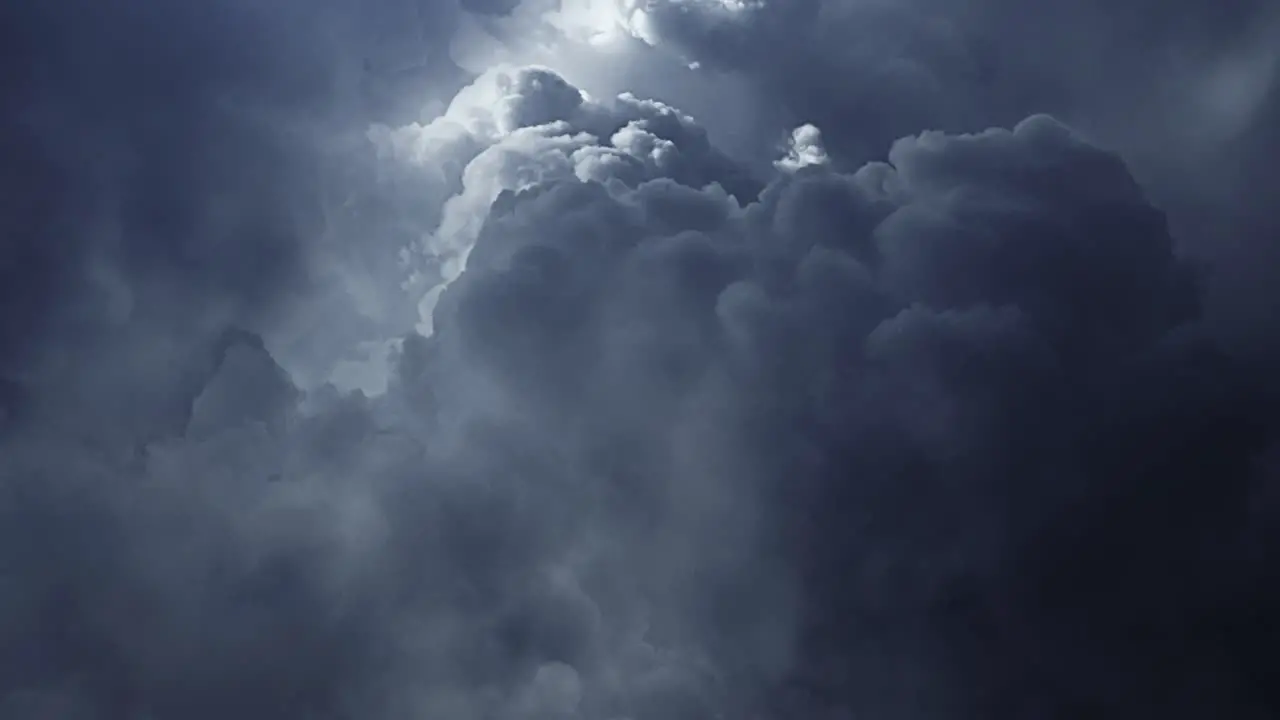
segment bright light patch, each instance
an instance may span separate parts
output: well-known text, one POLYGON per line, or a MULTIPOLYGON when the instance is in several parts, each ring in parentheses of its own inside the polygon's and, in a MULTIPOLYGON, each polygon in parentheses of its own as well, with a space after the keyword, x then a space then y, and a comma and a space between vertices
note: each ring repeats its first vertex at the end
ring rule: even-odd
POLYGON ((611 45, 631 36, 626 12, 623 7, 623 0, 562 0, 560 10, 550 13, 547 18, 549 22, 570 38, 586 42, 598 47, 611 45))
POLYGON ((546 19, 568 38, 600 48, 616 45, 627 39, 636 39, 653 46, 660 45, 660 33, 654 19, 672 14, 693 13, 709 20, 721 22, 738 21, 765 7, 765 0, 560 0, 560 9, 547 14, 546 19))
POLYGON ((783 158, 775 162, 775 167, 784 172, 794 172, 801 168, 816 165, 825 165, 830 161, 823 141, 821 131, 815 126, 811 124, 806 124, 798 127, 793 131, 787 143, 786 154, 783 158))

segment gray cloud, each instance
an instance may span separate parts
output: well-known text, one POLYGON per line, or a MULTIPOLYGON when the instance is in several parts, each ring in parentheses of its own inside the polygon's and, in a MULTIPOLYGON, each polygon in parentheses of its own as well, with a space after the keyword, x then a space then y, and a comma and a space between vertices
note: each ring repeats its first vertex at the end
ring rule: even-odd
POLYGON ((668 86, 670 97, 585 92, 548 67, 499 66, 471 79, 445 58, 455 26, 472 22, 542 34, 539 5, 386 2, 362 9, 342 4, 89 10, 64 3, 6 9, 5 140, 0 366, 0 718, 460 718, 625 720, 731 717, 1270 717, 1277 703, 1269 668, 1277 406, 1260 331, 1272 303, 1256 264, 1269 215, 1256 194, 1274 179, 1264 160, 1273 94, 1248 99, 1250 120, 1166 154, 1121 115, 1233 53, 1245 57, 1262 8, 1151 20, 1139 2, 1024 18, 991 2, 894 5, 651 3, 634 43, 607 51, 565 45, 566 56, 635 63, 597 83, 668 86), (696 120, 671 102, 731 76, 751 90, 696 120), (1181 248, 1184 233, 1230 227, 1241 240, 1207 270, 1181 248), (721 151, 714 142, 751 101, 781 108, 730 140, 746 154, 721 151), (1175 73, 1159 53, 1090 84, 1098 69, 1157 50, 1188 53, 1175 73), (380 393, 326 384, 343 363, 380 393), (1116 23, 1089 54, 1067 47, 1104 21, 1116 23), (1221 150, 1226 160, 1185 181, 1196 159, 1221 150), (1226 177, 1237 190, 1210 197, 1198 189, 1226 177), (703 66, 673 74, 671 49, 703 66))
MULTIPOLYGON (((696 411, 731 432, 737 492, 754 493, 769 511, 763 536, 775 553, 780 547, 802 595, 792 656, 802 668, 768 680, 802 684, 800 716, 840 705, 891 718, 943 711, 963 717, 1123 708, 1125 713, 1216 706, 1260 713, 1263 688, 1241 687, 1237 676, 1187 683, 1221 671, 1199 657, 1244 652, 1209 628, 1230 620, 1218 610, 1260 590, 1215 588, 1232 546, 1232 517, 1266 481, 1250 464, 1272 431, 1267 405, 1196 330, 1197 294, 1194 269, 1176 258, 1163 214, 1152 208, 1117 157, 1089 145, 1052 120, 1036 116, 1009 130, 958 137, 930 133, 896 143, 886 165, 872 164, 849 176, 811 169, 766 190, 760 203, 723 213, 723 196, 705 192, 702 211, 679 209, 697 224, 686 230, 650 198, 670 186, 650 183, 618 199, 571 184, 529 196, 489 222, 473 256, 496 259, 461 276, 435 341, 459 343, 528 406, 571 408, 580 402, 636 411, 667 398, 698 397, 696 411), (656 237, 621 233, 599 250, 600 236, 582 232, 582 203, 593 196, 619 214, 638 211, 669 228, 656 237), (626 358, 627 382, 612 376, 614 357, 626 358), (1207 497, 1197 478, 1211 476, 1221 484, 1207 497)), ((761 678, 760 652, 741 648, 742 628, 715 639, 716 618, 707 617, 701 630, 744 677, 761 678)), ((1258 583, 1262 566, 1234 565, 1228 574, 1258 583)), ((678 424, 680 412, 664 408, 653 417, 678 424)), ((642 425, 629 435, 649 438, 655 431, 642 425)))
MULTIPOLYGON (((1187 252, 1216 268, 1210 308, 1224 337, 1238 353, 1274 356, 1257 341, 1270 315, 1257 304, 1275 280, 1269 248, 1276 234, 1269 203, 1276 180, 1270 160, 1277 136, 1274 108, 1280 64, 1280 17, 1269 3, 1247 0, 1224 3, 1085 2, 1048 10, 999 0, 876 2, 721 3, 648 0, 626 4, 644 13, 644 21, 631 21, 635 32, 660 47, 748 81, 756 90, 750 115, 821 127, 828 153, 847 170, 883 156, 884 148, 901 135, 927 128, 969 132, 993 125, 1008 126, 1033 113, 1052 113, 1101 145, 1121 152, 1157 203, 1170 214, 1179 243, 1187 252)), ((709 128, 727 122, 744 112, 702 113, 709 128)), ((766 126, 757 129, 758 138, 782 131, 766 126)))

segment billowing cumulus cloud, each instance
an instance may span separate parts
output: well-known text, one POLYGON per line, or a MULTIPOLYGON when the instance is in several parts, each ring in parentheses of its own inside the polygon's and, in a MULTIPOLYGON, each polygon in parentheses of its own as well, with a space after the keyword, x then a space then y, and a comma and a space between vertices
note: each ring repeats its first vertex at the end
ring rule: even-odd
POLYGON ((647 2, 397 2, 258 5, 220 0, 203 10, 83 8, 60 2, 3 10, 6 54, 0 273, 0 713, 2 720, 224 718, 591 720, 854 718, 1271 717, 1278 707, 1270 665, 1280 407, 1265 363, 1274 293, 1261 281, 1269 217, 1258 197, 1274 174, 1252 156, 1273 147, 1262 7, 1152 22, 1138 49, 1107 33, 1087 56, 1059 51, 1104 21, 1139 25, 1140 1, 1026 18, 999 3, 647 2), (1152 112, 1119 119, 1160 93, 1161 71, 1207 78, 1202 89, 1251 117, 1202 129, 1163 155, 1142 131, 1152 112), (1101 78, 1093 66, 1155 49, 1186 51, 1178 68, 1150 59, 1101 78), (1186 252, 1223 228, 1233 229, 1230 252, 1186 252), (1224 160, 1187 179, 1197 162, 1220 151, 1224 160), (1231 81, 1216 62, 1239 55, 1231 81))
POLYGON ((594 100, 546 67, 499 67, 485 73, 457 96, 443 115, 426 125, 415 124, 399 128, 375 125, 368 135, 384 157, 434 174, 443 167, 446 186, 456 191, 441 203, 437 226, 409 250, 435 271, 416 283, 430 288, 423 308, 425 331, 429 333, 431 307, 441 290, 460 275, 494 201, 504 192, 527 190, 568 178, 627 186, 649 179, 664 178, 697 189, 714 182, 746 199, 758 189, 745 171, 712 147, 704 131, 690 117, 665 104, 624 94, 608 102, 594 100))
POLYGON ((999 0, 868 2, 797 1, 736 3, 647 0, 624 3, 623 25, 656 49, 651 55, 670 54, 745 82, 750 88, 736 105, 697 109, 706 126, 727 136, 752 135, 758 152, 786 129, 811 122, 822 129, 828 154, 848 170, 883 156, 884 148, 901 135, 927 128, 957 132, 1012 124, 1033 113, 1052 113, 1103 146, 1121 151, 1154 199, 1169 213, 1181 247, 1217 268, 1210 293, 1221 334, 1243 352, 1259 352, 1256 329, 1271 310, 1259 312, 1258 297, 1276 282, 1271 248, 1276 231, 1269 202, 1277 182, 1270 158, 1279 133, 1274 110, 1280 64, 1280 19, 1274 4, 1261 1, 1153 3, 1142 0, 1073 3, 1049 10, 999 0))

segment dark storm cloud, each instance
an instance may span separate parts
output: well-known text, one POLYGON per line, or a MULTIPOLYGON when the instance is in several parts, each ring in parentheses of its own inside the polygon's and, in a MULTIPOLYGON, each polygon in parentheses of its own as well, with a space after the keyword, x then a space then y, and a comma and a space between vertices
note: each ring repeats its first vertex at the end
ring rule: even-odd
POLYGON ((303 113, 321 108, 329 70, 299 35, 285 33, 287 18, 271 18, 268 25, 249 8, 223 3, 195 8, 150 4, 110 8, 67 2, 10 5, 5 10, 4 144, 5 242, 3 340, 6 355, 35 350, 47 334, 74 335, 110 316, 141 315, 170 326, 203 322, 208 303, 225 300, 230 314, 259 312, 281 288, 299 280, 298 234, 305 225, 314 184, 303 144, 280 129, 288 122, 297 127, 303 113))
POLYGON ((1034 112, 1053 112, 1113 144, 1159 156, 1178 149, 1170 143, 1215 144, 1244 129, 1266 96, 1275 76, 1277 15, 1268 2, 1249 0, 1221 3, 1084 2, 1046 9, 1000 0, 907 0, 903 2, 800 0, 791 3, 658 0, 630 2, 632 30, 656 45, 669 47, 695 61, 746 75, 763 88, 761 105, 782 102, 795 120, 818 123, 854 166, 880 154, 890 140, 925 127, 958 131, 1014 122, 1034 112))
MULTIPOLYGON (((514 199, 511 209, 491 218, 473 256, 476 262, 454 287, 435 343, 457 343, 526 407, 551 407, 608 428, 607 418, 625 419, 628 438, 662 437, 649 423, 678 424, 691 412, 720 430, 698 453, 717 470, 731 457, 732 492, 766 507, 767 549, 789 559, 785 573, 754 564, 728 583, 739 595, 717 601, 696 632, 738 676, 794 686, 794 707, 774 709, 784 717, 847 709, 882 717, 1066 717, 1086 713, 1264 716, 1271 700, 1234 609, 1268 602, 1266 565, 1237 556, 1252 499, 1268 482, 1261 460, 1274 431, 1274 407, 1198 330, 1196 272, 1176 257, 1163 214, 1150 205, 1117 156, 1091 147, 1051 119, 1036 116, 1009 130, 957 137, 931 133, 896 143, 886 165, 870 165, 849 176, 811 168, 767 190, 761 204, 723 216, 716 196, 691 194, 674 218, 650 203, 669 186, 652 183, 618 199, 574 184, 514 199), (760 628, 778 601, 743 588, 762 579, 802 588, 790 671, 775 676, 736 618, 760 628), (582 203, 593 197, 616 213, 649 215, 663 233, 584 234, 582 203), (709 228, 696 217, 725 217, 709 228)), ((687 483, 715 481, 716 471, 703 470, 687 483)))
MULTIPOLYGON (((757 72, 763 91, 809 119, 762 188, 679 109, 630 95, 594 100, 546 68, 495 68, 459 94, 441 118, 418 125, 384 101, 415 82, 457 83, 453 68, 432 65, 458 6, 384 3, 364 14, 346 6, 90 9, 63 2, 10 10, 5 119, 16 162, 6 167, 4 339, 6 420, 0 463, 0 718, 459 718, 627 720, 729 717, 1269 717, 1276 709, 1265 620, 1274 601, 1276 396, 1256 366, 1218 348, 1222 315, 1204 314, 1206 274, 1179 254, 1168 221, 1123 160, 996 85, 991 108, 909 83, 937 70, 964 75, 974 27, 1003 49, 983 61, 1012 73, 1027 50, 970 4, 964 34, 895 10, 849 6, 888 48, 839 42, 833 10, 807 2, 766 7, 765 18, 699 18, 694 2, 648 27, 704 59, 757 72), (398 339, 385 395, 346 394, 304 377, 351 342, 404 331, 423 287, 400 290, 396 252, 406 247, 419 284, 445 279, 427 335, 398 339), (329 153, 367 120, 375 158, 329 153), (967 135, 920 129, 1007 125, 967 135)), ((1257 124, 1237 139, 1240 159, 1271 136, 1257 124)), ((504 3, 465 8, 502 15, 504 3)))
MULTIPOLYGON (((1277 282, 1273 252, 1277 230, 1271 200, 1278 180, 1272 160, 1280 133, 1275 111, 1280 88, 1280 15, 1273 3, 1261 1, 1151 3, 1144 0, 1069 3, 1049 9, 1001 0, 850 2, 811 0, 783 3, 645 0, 626 4, 646 14, 631 27, 654 44, 745 79, 759 89, 753 117, 789 116, 793 124, 814 123, 822 130, 825 148, 838 166, 849 169, 881 156, 892 139, 927 128, 956 132, 1011 125, 1031 113, 1052 113, 1100 145, 1120 151, 1157 205, 1168 212, 1181 249, 1214 268, 1208 298, 1216 332, 1238 353, 1269 363, 1276 352, 1268 326, 1273 308, 1269 288, 1277 282)), ((724 123, 715 111, 702 113, 711 128, 724 123)))
MULTIPOLYGON (((448 58, 447 41, 460 10, 452 0, 259 4, 230 0, 190 7, 145 1, 118 8, 60 1, 11 4, 4 12, 3 139, 4 249, 0 336, 5 377, 28 373, 44 347, 90 346, 107 327, 123 322, 163 327, 163 334, 201 344, 212 329, 229 322, 267 329, 285 312, 296 327, 300 297, 315 306, 327 302, 331 335, 366 339, 368 319, 350 310, 352 285, 394 285, 394 255, 405 241, 383 226, 365 223, 360 243, 352 242, 351 212, 337 212, 345 205, 368 211, 369 202, 355 190, 369 185, 370 168, 352 150, 370 120, 415 117, 422 106, 451 96, 465 79, 448 58)), ((337 353, 333 339, 292 329, 281 343, 325 369, 337 353)))

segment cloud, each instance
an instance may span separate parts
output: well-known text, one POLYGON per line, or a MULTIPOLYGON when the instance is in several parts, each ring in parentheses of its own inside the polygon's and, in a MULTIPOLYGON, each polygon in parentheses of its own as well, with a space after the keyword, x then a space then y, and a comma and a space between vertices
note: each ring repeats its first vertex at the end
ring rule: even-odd
POLYGON ((1263 268, 1276 266, 1262 248, 1274 245, 1268 207, 1275 178, 1264 169, 1244 170, 1265 158, 1277 135, 1271 105, 1276 94, 1277 15, 1268 3, 1245 0, 1215 5, 1190 1, 1173 10, 1140 0, 1111 3, 1078 3, 1049 12, 1033 11, 1001 0, 873 2, 766 2, 732 13, 713 3, 655 0, 641 4, 645 37, 658 54, 669 53, 744 82, 751 88, 736 99, 696 113, 713 134, 753 137, 738 154, 770 152, 775 137, 791 127, 810 122, 823 130, 825 148, 835 163, 847 171, 879 158, 894 139, 926 128, 968 133, 988 126, 1009 126, 1032 114, 1049 112, 1099 144, 1122 153, 1155 202, 1169 213, 1181 247, 1217 270, 1210 298, 1219 327, 1234 327, 1227 339, 1237 352, 1268 355, 1255 336, 1267 334, 1252 307, 1273 279, 1263 268), (753 127, 741 123, 743 116, 757 119, 753 127))
POLYGON ((457 192, 442 203, 438 224, 413 250, 432 273, 416 282, 420 288, 429 288, 422 304, 423 328, 430 333, 430 313, 441 289, 461 275, 491 205, 505 192, 521 191, 568 178, 629 186, 650 178, 667 178, 697 188, 714 183, 746 199, 757 190, 749 174, 711 146, 704 130, 690 117, 665 104, 625 94, 606 102, 591 99, 548 68, 497 66, 462 90, 443 115, 427 124, 393 128, 382 125, 371 128, 369 136, 383 155, 413 166, 443 168, 452 176, 443 183, 457 192))
POLYGON ((804 124, 793 130, 787 144, 787 152, 785 157, 775 163, 779 170, 793 171, 803 167, 825 164, 829 161, 829 157, 822 142, 821 130, 810 124, 804 124))
MULTIPOLYGON (((746 570, 709 551, 693 578, 728 571, 733 601, 707 587, 701 608, 681 611, 722 668, 754 693, 791 684, 800 715, 843 708, 884 715, 1048 712, 1095 705, 1171 711, 1190 702, 1245 711, 1267 703, 1263 690, 1227 676, 1180 691, 1187 678, 1219 672, 1206 658, 1244 651, 1208 628, 1232 623, 1219 608, 1254 601, 1258 587, 1216 586, 1224 572, 1249 586, 1265 575, 1263 567, 1233 560, 1232 516, 1267 480, 1255 465, 1275 430, 1269 405, 1199 328, 1197 273, 1176 255, 1168 227, 1120 161, 1046 116, 963 137, 929 132, 897 142, 882 162, 845 175, 818 165, 774 181, 757 202, 740 204, 721 193, 652 180, 632 187, 598 187, 569 176, 498 202, 479 235, 468 269, 445 293, 435 317, 441 384, 477 372, 510 414, 544 429, 589 422, 587 437, 607 437, 614 417, 627 441, 600 454, 628 456, 640 438, 671 437, 680 481, 676 517, 690 512, 722 538, 744 533, 755 559, 746 570), (1151 638, 1121 649, 1114 627, 1139 626, 1151 638), (1157 662, 1165 635, 1188 648, 1175 663, 1157 662), (782 599, 766 591, 773 585, 790 588, 782 599), (1072 551, 1106 553, 1069 561, 1072 551)), ((716 541, 679 526, 663 530, 697 549, 716 541)))
MULTIPOLYGON (((1093 96, 1076 84, 1088 63, 1019 67, 1025 45, 1049 40, 1043 19, 1015 38, 995 5, 655 2, 620 7, 631 31, 611 49, 559 38, 555 52, 628 64, 587 91, 563 69, 510 61, 547 36, 550 4, 386 3, 159 8, 95 14, 60 3, 1 10, 21 27, 3 89, 14 164, 7 164, 0 368, 0 716, 7 718, 562 718, 1226 716, 1269 717, 1278 701, 1267 679, 1277 433, 1275 384, 1253 353, 1267 296, 1247 303, 1180 250, 1174 223, 1140 176, 1182 164, 1134 164, 1097 141, 1150 65, 1093 96), (498 45, 468 58, 494 63, 471 78, 443 58, 459 27, 485 28, 498 45), (783 109, 738 126, 744 154, 717 145, 735 114, 769 100, 783 109), (629 78, 668 88, 668 98, 608 87, 629 78), (729 75, 750 92, 698 97, 729 75), (372 393, 329 384, 335 365, 372 393), (715 112, 691 114, 671 98, 683 95, 715 112), (986 62, 1013 76, 985 85, 986 62), (1037 109, 1085 119, 1077 130, 1037 109)), ((1156 23, 1150 47, 1216 46, 1196 30, 1156 23)), ((1245 161, 1271 134, 1246 121, 1225 146, 1245 161)), ((1085 5, 1051 21, 1084 28, 1108 14, 1085 5)), ((1240 222, 1245 256, 1260 228, 1240 222)), ((1098 57, 1128 57, 1110 36, 1098 57)))
POLYGON ((896 138, 903 123, 920 122, 946 130, 1041 111, 1069 116, 1112 142, 1140 143, 1132 118, 1140 114, 1146 132, 1179 133, 1183 143, 1216 140, 1209 115, 1229 107, 1247 115, 1266 94, 1273 61, 1274 18, 1267 5, 1251 0, 1239 0, 1222 12, 1194 2, 1183 4, 1177 17, 1152 15, 1153 6, 1141 0, 1128 0, 1118 5, 1081 4, 1047 13, 1030 13, 999 0, 944 3, 922 0, 841 3, 812 0, 790 3, 735 3, 652 0, 629 4, 632 32, 697 62, 745 74, 762 87, 761 104, 779 101, 804 118, 839 121, 847 151, 866 155, 880 152, 865 139, 870 131, 891 134, 877 144, 896 138), (1177 123, 1154 116, 1157 109, 1183 111, 1177 123))

